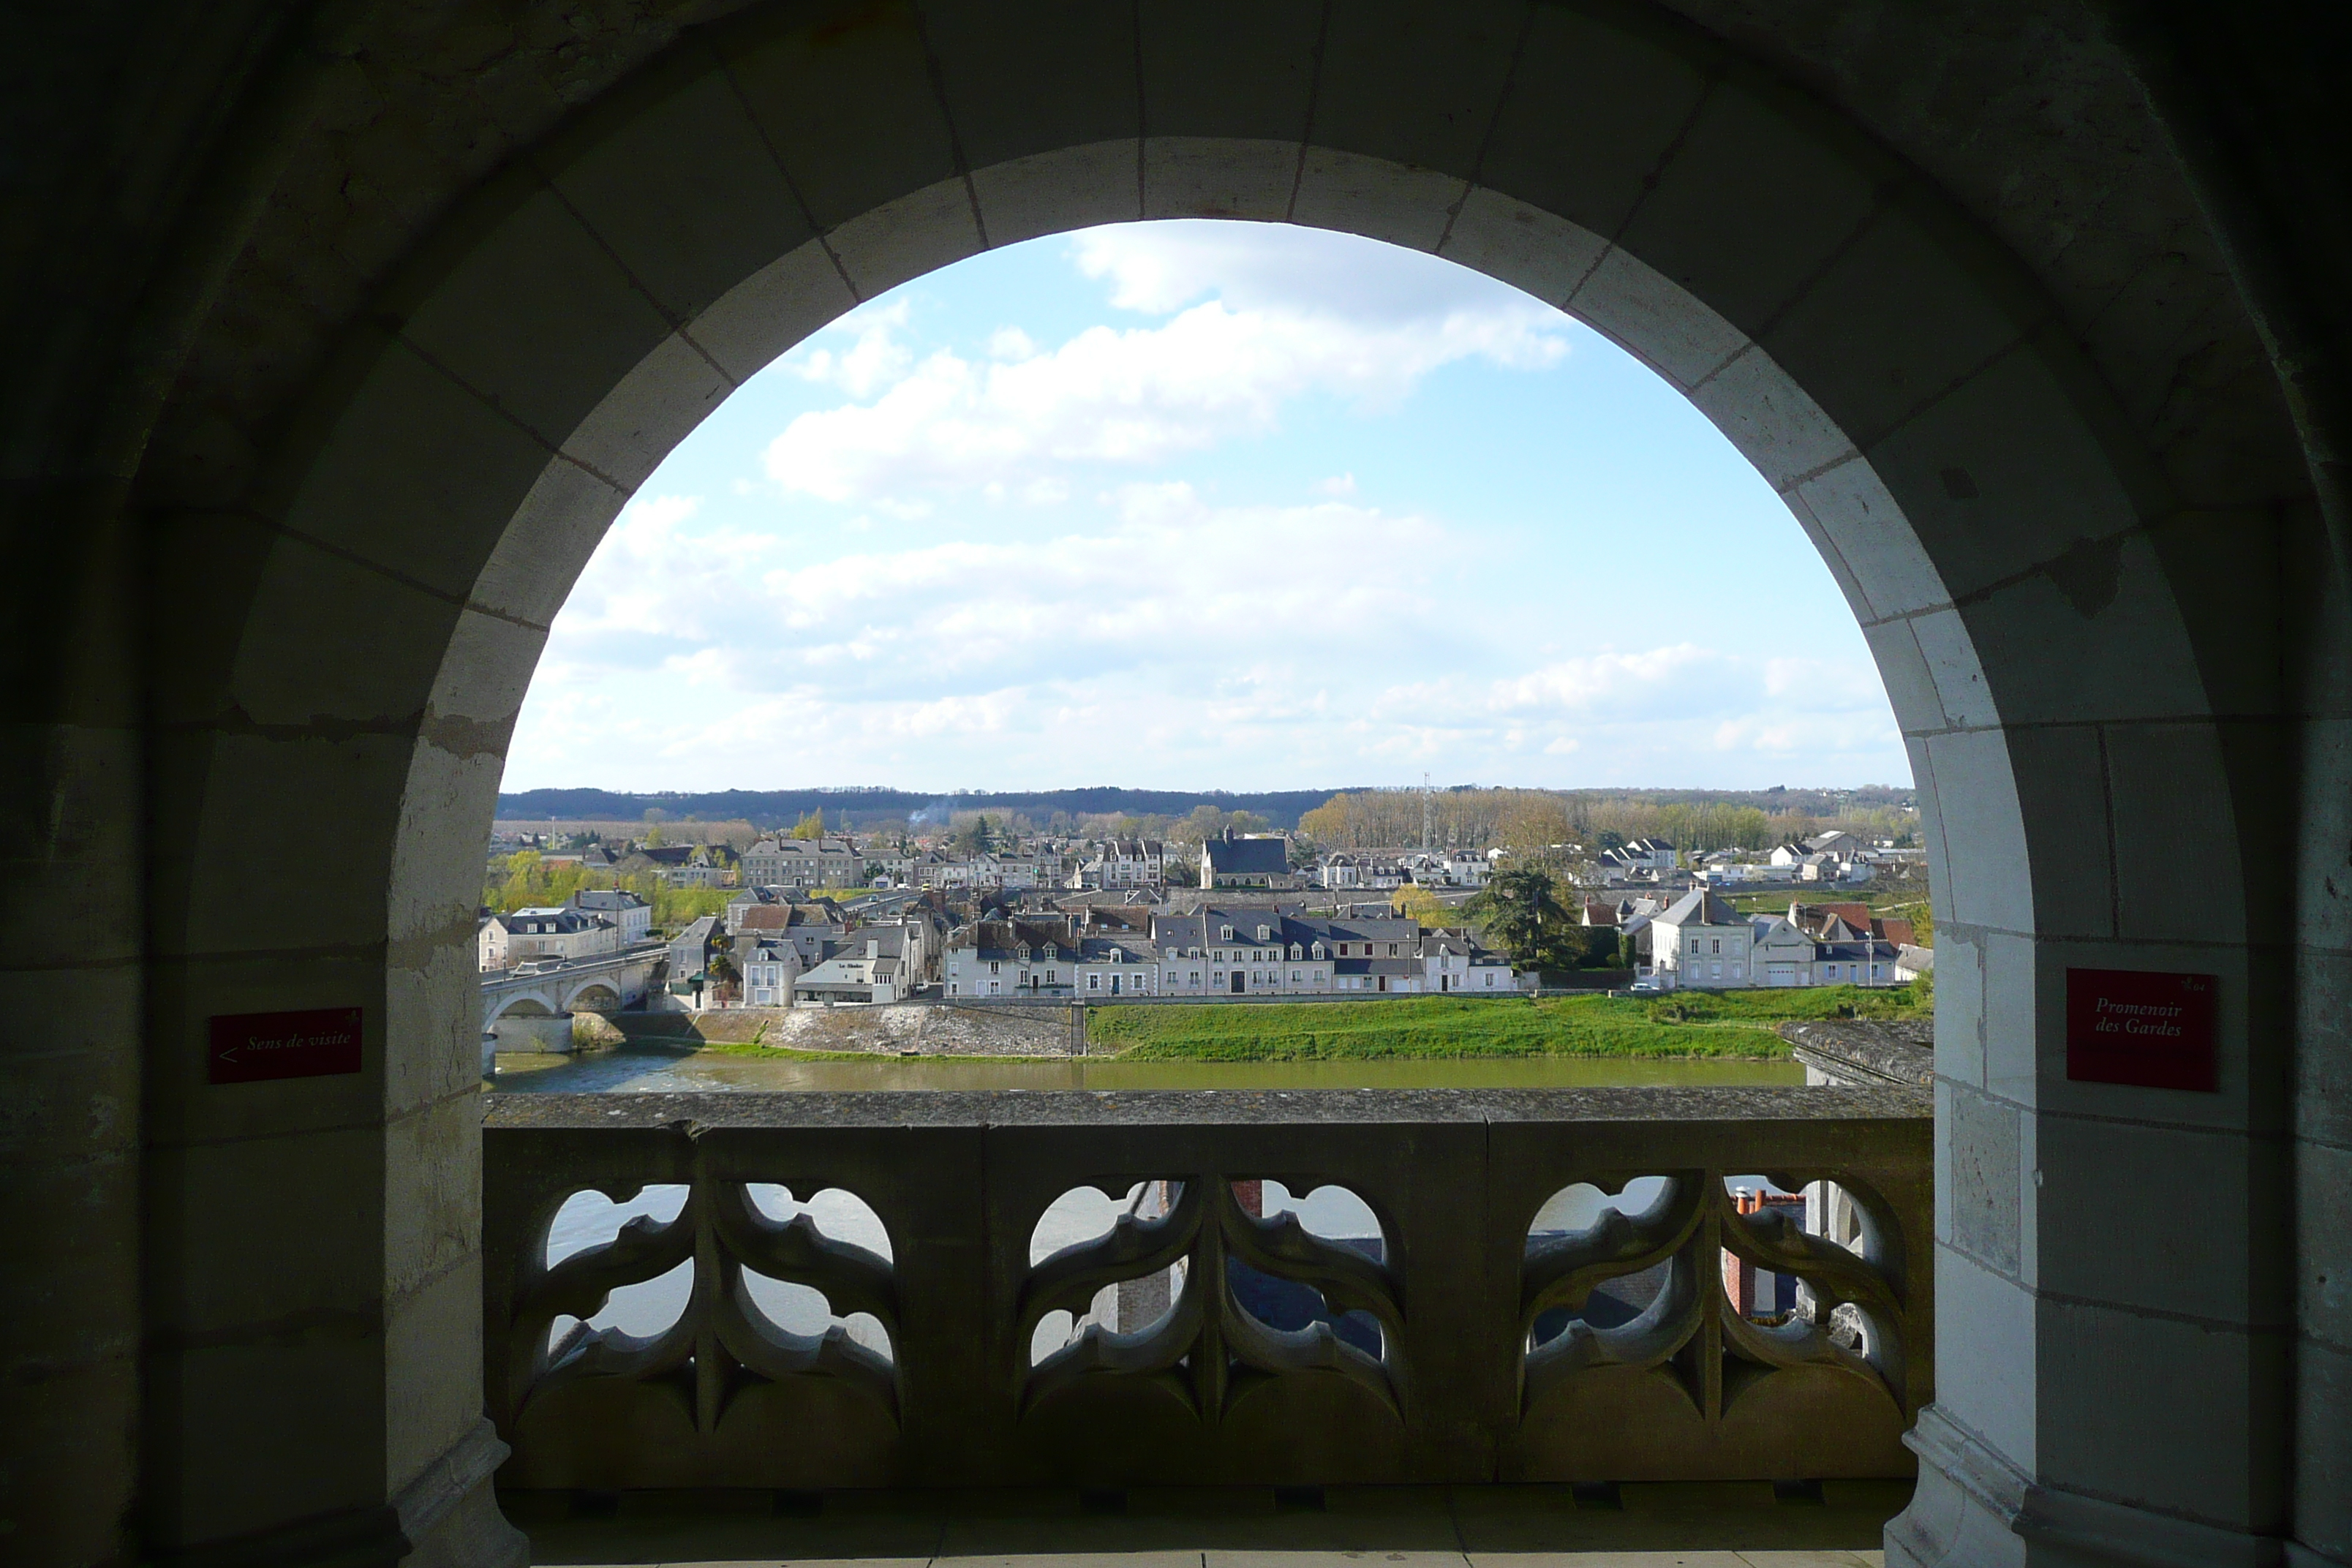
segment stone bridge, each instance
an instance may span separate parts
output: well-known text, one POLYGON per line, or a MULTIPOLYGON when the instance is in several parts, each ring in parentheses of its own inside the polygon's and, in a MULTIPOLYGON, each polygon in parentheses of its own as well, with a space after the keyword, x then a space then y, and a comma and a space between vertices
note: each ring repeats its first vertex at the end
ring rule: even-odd
POLYGON ((656 967, 666 957, 667 947, 655 943, 640 945, 624 952, 570 961, 547 968, 522 967, 483 974, 481 982, 481 1026, 486 1032, 503 1016, 560 1016, 583 1009, 600 1012, 614 1011, 643 996, 656 967))

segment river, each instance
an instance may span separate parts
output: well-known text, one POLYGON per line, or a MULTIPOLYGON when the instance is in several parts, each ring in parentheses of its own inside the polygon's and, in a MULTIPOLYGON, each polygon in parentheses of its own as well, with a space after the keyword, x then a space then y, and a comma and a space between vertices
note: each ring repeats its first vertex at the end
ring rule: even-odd
POLYGON ((1111 1058, 897 1058, 854 1061, 745 1057, 718 1051, 639 1045, 569 1056, 501 1055, 491 1086, 495 1092, 636 1092, 1081 1089, 1507 1089, 1685 1086, 1801 1086, 1805 1070, 1794 1061, 1671 1060, 1570 1057, 1269 1062, 1128 1062, 1111 1058))

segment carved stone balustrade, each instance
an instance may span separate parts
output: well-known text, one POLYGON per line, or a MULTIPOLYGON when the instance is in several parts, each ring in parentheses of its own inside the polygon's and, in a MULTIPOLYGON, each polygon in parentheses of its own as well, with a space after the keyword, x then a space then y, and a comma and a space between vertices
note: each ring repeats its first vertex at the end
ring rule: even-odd
POLYGON ((500 1483, 531 1489, 1381 1483, 1903 1476, 1913 1467, 1899 1437, 1932 1394, 1931 1121, 1926 1099, 1895 1088, 1492 1091, 518 1095, 491 1100, 485 1134, 486 1381, 492 1415, 513 1450, 500 1483), (578 1193, 622 1201, 669 1186, 677 1217, 636 1216, 608 1241, 548 1262, 551 1225, 578 1193), (1380 1234, 1346 1242, 1255 1211, 1258 1183, 1352 1193, 1380 1234), (1130 1204, 1106 1233, 1034 1258, 1039 1218, 1073 1188, 1123 1202, 1139 1186, 1160 1202, 1130 1204), (873 1247, 829 1233, 805 1211, 780 1223, 762 1192, 854 1194, 881 1224, 873 1247), (615 1290, 687 1273, 675 1321, 655 1332, 590 1327, 615 1290), (753 1299, 761 1279, 821 1291, 832 1321, 817 1331, 788 1331, 753 1299), (1726 1289, 1727 1261, 1794 1284, 1795 1310, 1742 1316, 1726 1289), (1628 1196, 1579 1229, 1530 1230, 1553 1195, 1579 1184, 1628 1196), (1788 1204, 1740 1213, 1726 1181, 1759 1177, 1837 1221, 1810 1229, 1788 1204), (1246 1304, 1274 1289, 1321 1308, 1297 1324, 1268 1323, 1246 1304), (1089 1304, 1150 1300, 1150 1322, 1098 1321, 1089 1304), (1038 1326, 1061 1310, 1080 1325, 1062 1339, 1038 1326))

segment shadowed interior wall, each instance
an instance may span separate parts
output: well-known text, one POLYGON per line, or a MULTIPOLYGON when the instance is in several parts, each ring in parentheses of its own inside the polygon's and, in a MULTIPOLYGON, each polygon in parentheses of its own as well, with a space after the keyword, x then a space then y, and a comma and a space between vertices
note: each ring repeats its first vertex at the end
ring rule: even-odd
POLYGON ((687 29, 692 12, 446 20, 369 5, 121 26, 160 56, 122 79, 224 88, 92 130, 58 174, 141 165, 156 123, 184 128, 177 165, 52 221, 121 264, 37 320, 65 280, 14 258, 20 336, 47 353, 12 403, 12 527, 47 550, 12 644, 18 994, 60 1016, 52 1044, 11 1058, 26 1129, 10 1153, 49 1268, 23 1288, 16 1385, 75 1390, 11 1443, 5 1507, 69 1562, 218 1546, 493 1560, 513 1550, 486 1491, 497 1448, 480 1422, 475 899, 504 747, 550 619, 631 488, 737 384, 856 300, 988 247, 1097 222, 1202 215, 1318 225, 1435 252, 1528 289, 1621 341, 1695 400, 1782 493, 1865 626, 1929 805, 1939 931, 1938 1282, 1944 1398, 1922 1421, 1923 1498, 1890 1538, 1896 1553, 1997 1562, 2095 1538, 2212 1560, 2289 1531, 2340 1559, 2352 1550, 2343 1275, 2342 981, 2341 586, 2328 525, 2327 368, 2279 379, 2280 321, 2328 342, 2277 233, 2215 217, 2212 192, 2265 193, 2241 154, 2263 129, 2146 84, 2160 45, 2066 9, 1818 7, 1772 19, 1601 5, 1163 4, 781 5, 687 29), (2066 967, 2191 970, 2222 976, 2223 1091, 2209 1099, 2067 1083, 2061 1014, 2066 967), (362 1076, 229 1089, 204 1081, 202 1031, 215 1014, 356 1004, 368 1017, 362 1076), (2164 1184, 2200 1194, 2193 1217, 2147 1197, 2164 1184))

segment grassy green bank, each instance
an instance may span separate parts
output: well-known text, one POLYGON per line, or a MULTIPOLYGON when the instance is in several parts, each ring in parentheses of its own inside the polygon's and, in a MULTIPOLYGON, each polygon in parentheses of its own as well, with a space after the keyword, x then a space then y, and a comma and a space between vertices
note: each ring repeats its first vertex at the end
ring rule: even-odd
POLYGON ((1929 1016, 1925 999, 1905 993, 1842 986, 1719 994, 1686 993, 1658 998, 1590 996, 1538 999, 1429 996, 1381 1002, 1122 1006, 1095 1008, 1088 1016, 1089 1051, 1117 1051, 1122 1059, 1230 1061, 1412 1058, 1431 1059, 1540 1056, 1769 1059, 1788 1057, 1789 1047, 1772 1030, 1780 1021, 1850 1016, 1904 1018, 1929 1016))

